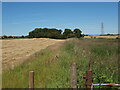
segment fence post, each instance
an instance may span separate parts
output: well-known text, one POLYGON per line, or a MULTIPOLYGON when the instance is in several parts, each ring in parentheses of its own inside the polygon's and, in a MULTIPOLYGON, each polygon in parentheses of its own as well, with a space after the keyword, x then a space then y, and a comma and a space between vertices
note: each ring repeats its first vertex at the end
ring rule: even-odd
POLYGON ((90 60, 89 64, 89 68, 86 72, 86 81, 85 86, 86 84, 86 90, 91 90, 92 86, 92 81, 93 83, 92 76, 92 62, 90 60))
POLYGON ((92 70, 88 70, 87 72, 86 70, 86 88, 87 90, 91 90, 92 82, 92 70))
POLYGON ((76 63, 72 63, 71 68, 71 88, 77 88, 77 76, 76 63))
POLYGON ((33 90, 34 88, 34 71, 30 71, 29 74, 29 90, 33 90))

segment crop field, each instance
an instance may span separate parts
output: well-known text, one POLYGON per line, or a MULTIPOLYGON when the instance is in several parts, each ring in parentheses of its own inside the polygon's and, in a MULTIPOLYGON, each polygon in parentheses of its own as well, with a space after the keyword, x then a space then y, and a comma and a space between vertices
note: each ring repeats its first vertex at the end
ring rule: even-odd
POLYGON ((84 36, 84 38, 96 38, 109 39, 115 39, 119 37, 120 37, 120 36, 116 35, 112 36, 107 35, 109 36, 84 36))
MULTIPOLYGON (((70 39, 63 42, 65 43, 56 43, 58 42, 62 42, 62 40, 59 41, 55 40, 44 40, 46 44, 43 45, 43 47, 39 46, 41 45, 41 40, 40 42, 39 39, 36 40, 20 41, 24 43, 19 43, 18 47, 14 50, 17 51, 16 49, 22 47, 22 49, 15 55, 18 56, 20 55, 16 55, 20 53, 27 56, 27 51, 31 52, 31 55, 33 52, 32 47, 34 47, 34 50, 38 50, 38 52, 36 53, 30 58, 21 64, 16 66, 12 69, 6 69, 3 73, 2 82, 3 88, 28 88, 29 86, 29 81, 28 74, 29 76, 29 71, 33 71, 35 72, 35 76, 34 81, 35 88, 70 88, 70 67, 72 62, 76 62, 77 66, 77 84, 78 88, 85 88, 85 80, 83 79, 83 75, 85 75, 86 71, 88 68, 88 63, 91 59, 93 62, 93 67, 92 65, 93 73, 93 83, 120 83, 118 80, 119 73, 118 72, 118 55, 120 54, 120 50, 118 48, 118 39, 70 39), (25 42, 27 44, 25 48, 24 46, 25 42), (29 44, 33 44, 30 48, 29 44), (43 49, 41 51, 40 48, 42 48, 43 49), (24 51, 23 53, 21 52, 20 51, 24 51), (33 43, 36 42, 37 44, 33 43), (26 47, 29 46, 29 50, 28 47, 26 47), (55 43, 57 44, 52 44, 55 43), (49 45, 48 47, 46 46, 49 45)), ((12 42, 3 41, 3 50, 5 47, 5 43, 9 44, 12 42)), ((7 62, 7 60, 5 56, 3 58, 3 63, 7 62)), ((9 59, 12 57, 7 57, 10 62, 14 61, 14 59, 9 59)), ((10 48, 14 48, 14 44, 11 44, 10 48)), ((6 51, 3 51, 3 56, 5 52, 6 51)), ((19 41, 11 41, 13 42, 17 42, 19 41)), ((7 50, 7 45, 6 48, 7 50)))
POLYGON ((47 39, 45 38, 37 39, 36 38, 32 39, 14 39, 2 40, 2 61, 3 69, 14 67, 16 65, 23 62, 29 58, 30 56, 36 52, 40 51, 40 50, 45 48, 50 45, 52 45, 59 42, 64 41, 64 40, 47 39))

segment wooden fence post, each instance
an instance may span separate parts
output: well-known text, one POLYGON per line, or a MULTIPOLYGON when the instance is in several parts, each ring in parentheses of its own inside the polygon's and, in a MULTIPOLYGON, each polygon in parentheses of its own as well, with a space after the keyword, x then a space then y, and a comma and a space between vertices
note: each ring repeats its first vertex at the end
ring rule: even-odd
POLYGON ((87 72, 86 70, 86 82, 85 85, 86 83, 86 88, 87 90, 91 90, 92 82, 92 70, 88 70, 87 72))
POLYGON ((85 86, 86 84, 86 90, 91 90, 92 86, 92 81, 93 83, 92 76, 92 63, 94 62, 90 61, 89 64, 89 68, 86 72, 86 81, 85 86))
POLYGON ((71 68, 71 88, 77 88, 77 76, 76 63, 72 63, 71 68))
POLYGON ((29 74, 29 90, 33 90, 34 88, 34 71, 30 71, 29 74))

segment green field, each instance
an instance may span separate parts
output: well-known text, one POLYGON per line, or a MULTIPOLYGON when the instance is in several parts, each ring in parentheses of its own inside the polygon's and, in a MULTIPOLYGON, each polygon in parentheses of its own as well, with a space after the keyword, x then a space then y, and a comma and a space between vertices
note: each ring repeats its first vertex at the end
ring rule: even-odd
POLYGON ((120 50, 118 50, 118 43, 117 39, 73 39, 66 41, 64 44, 56 48, 52 48, 57 46, 52 46, 45 49, 39 52, 32 56, 33 57, 22 64, 16 67, 12 70, 10 69, 3 72, 2 82, 3 88, 28 88, 28 79, 29 71, 34 71, 35 73, 35 88, 70 88, 70 67, 72 62, 76 62, 77 64, 77 76, 78 82, 77 80, 78 88, 84 88, 85 86, 85 80, 83 79, 83 75, 85 75, 86 71, 88 68, 88 64, 91 59, 93 62, 93 83, 119 83, 118 80, 118 54, 120 54, 120 50))

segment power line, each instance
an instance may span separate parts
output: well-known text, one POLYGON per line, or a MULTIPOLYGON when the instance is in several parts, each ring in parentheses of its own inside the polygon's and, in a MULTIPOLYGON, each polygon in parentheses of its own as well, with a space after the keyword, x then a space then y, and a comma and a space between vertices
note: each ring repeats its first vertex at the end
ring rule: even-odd
POLYGON ((104 25, 102 21, 101 26, 101 33, 103 36, 104 32, 104 25))

